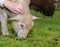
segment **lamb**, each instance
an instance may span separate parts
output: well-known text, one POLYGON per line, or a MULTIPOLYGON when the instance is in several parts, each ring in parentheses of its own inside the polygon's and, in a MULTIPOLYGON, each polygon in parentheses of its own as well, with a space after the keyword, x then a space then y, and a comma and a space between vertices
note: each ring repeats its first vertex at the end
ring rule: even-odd
POLYGON ((11 18, 9 19, 12 20, 12 25, 17 35, 18 40, 19 39, 23 39, 26 38, 29 32, 33 26, 34 25, 33 21, 32 16, 29 9, 30 0, 9 0, 12 2, 18 2, 22 4, 25 10, 25 13, 23 15, 19 14, 15 14, 9 11, 9 10, 5 8, 1 9, 3 8, 0 8, 0 21, 2 25, 2 35, 6 36, 9 35, 8 29, 7 26, 7 16, 8 14, 11 18))

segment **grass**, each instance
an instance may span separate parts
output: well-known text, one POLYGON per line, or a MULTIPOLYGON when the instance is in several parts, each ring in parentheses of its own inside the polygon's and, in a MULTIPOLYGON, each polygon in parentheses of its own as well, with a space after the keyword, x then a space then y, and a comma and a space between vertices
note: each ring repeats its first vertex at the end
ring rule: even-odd
MULTIPOLYGON (((9 28, 8 29, 10 33, 10 36, 9 37, 5 37, 1 35, 0 36, 0 47, 60 47, 60 10, 56 10, 54 14, 52 19, 47 17, 46 17, 39 19, 35 20, 34 22, 34 26, 31 30, 27 38, 23 40, 16 40, 17 37, 13 34, 13 30, 14 31, 11 26, 11 21, 8 21, 8 26, 9 28)), ((32 10, 31 11, 31 12, 34 16, 34 12, 36 11, 32 10)), ((38 11, 37 16, 41 16, 39 12, 38 11)))

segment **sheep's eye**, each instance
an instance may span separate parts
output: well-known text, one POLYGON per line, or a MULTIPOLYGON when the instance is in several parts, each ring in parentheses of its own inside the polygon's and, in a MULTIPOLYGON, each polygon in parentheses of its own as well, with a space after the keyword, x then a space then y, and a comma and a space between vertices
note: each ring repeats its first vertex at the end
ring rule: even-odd
POLYGON ((23 30, 24 26, 25 25, 20 24, 22 25, 20 25, 23 30))

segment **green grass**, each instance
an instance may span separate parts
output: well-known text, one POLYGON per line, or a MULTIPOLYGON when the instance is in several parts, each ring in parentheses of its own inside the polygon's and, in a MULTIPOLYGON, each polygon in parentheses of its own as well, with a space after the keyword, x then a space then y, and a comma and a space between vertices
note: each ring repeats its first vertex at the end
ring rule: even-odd
MULTIPOLYGON (((56 10, 52 19, 47 17, 44 17, 40 19, 35 20, 34 22, 34 26, 31 30, 30 33, 29 33, 27 38, 23 40, 16 40, 17 37, 13 34, 13 30, 14 31, 11 26, 11 22, 10 24, 11 21, 8 21, 9 24, 8 25, 9 29, 8 27, 10 34, 10 36, 9 37, 5 37, 1 35, 0 36, 0 47, 60 47, 60 10, 56 10)), ((31 9, 31 12, 34 16, 34 12, 36 11, 32 10, 31 9)), ((37 16, 41 16, 38 11, 37 16)))

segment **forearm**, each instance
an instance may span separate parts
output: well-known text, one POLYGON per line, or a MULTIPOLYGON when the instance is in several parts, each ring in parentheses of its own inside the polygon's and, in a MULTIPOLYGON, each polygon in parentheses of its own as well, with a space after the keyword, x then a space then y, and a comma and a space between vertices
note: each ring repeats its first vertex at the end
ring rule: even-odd
POLYGON ((3 7, 4 7, 4 6, 12 12, 17 14, 21 13, 22 15, 24 13, 24 9, 22 5, 21 4, 16 2, 16 3, 11 2, 8 0, 0 0, 0 6, 3 7))

